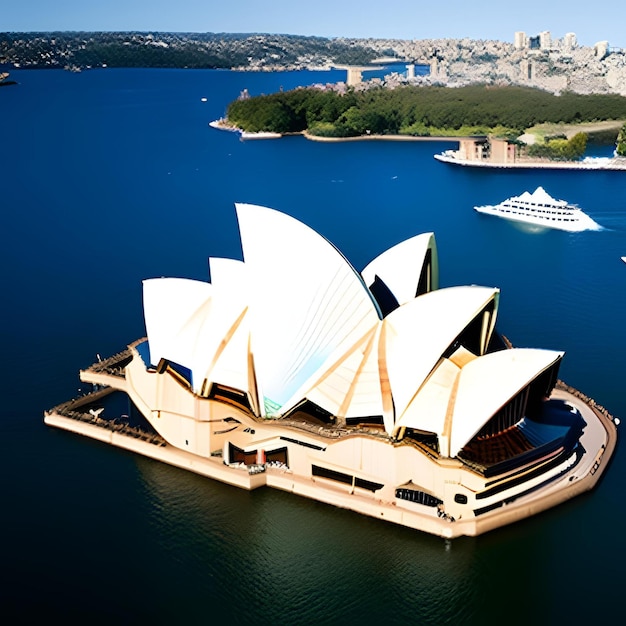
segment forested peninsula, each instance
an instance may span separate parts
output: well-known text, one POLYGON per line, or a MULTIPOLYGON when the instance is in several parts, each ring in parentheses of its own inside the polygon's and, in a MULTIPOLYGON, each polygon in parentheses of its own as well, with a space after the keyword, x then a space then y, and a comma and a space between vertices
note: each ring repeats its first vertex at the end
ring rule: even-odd
POLYGON ((580 94, 565 92, 558 96, 536 88, 511 86, 472 85, 458 88, 434 86, 407 86, 391 89, 348 90, 343 93, 331 88, 300 88, 290 91, 252 97, 242 97, 230 104, 227 110, 228 123, 248 132, 306 133, 323 137, 352 137, 364 135, 448 136, 493 135, 514 139, 530 127, 541 123, 570 124, 606 120, 626 120, 626 97, 615 94, 580 94))
POLYGON ((199 69, 229 69, 237 67, 260 70, 299 69, 310 65, 349 64, 368 64, 378 54, 368 45, 346 40, 275 34, 197 33, 111 32, 42 32, 0 33, 0 63, 7 63, 23 69, 48 69, 70 67, 82 69, 100 67, 178 68, 199 69))

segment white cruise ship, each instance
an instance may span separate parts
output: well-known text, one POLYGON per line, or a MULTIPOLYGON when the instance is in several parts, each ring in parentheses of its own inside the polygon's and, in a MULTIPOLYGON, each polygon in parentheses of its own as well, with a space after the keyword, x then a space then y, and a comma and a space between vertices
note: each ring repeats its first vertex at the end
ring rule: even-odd
POLYGON ((479 212, 533 225, 563 230, 573 232, 588 230, 600 230, 601 226, 582 211, 579 207, 564 200, 558 200, 551 197, 542 187, 538 187, 532 194, 526 191, 519 196, 514 196, 496 205, 477 206, 473 208, 479 212))

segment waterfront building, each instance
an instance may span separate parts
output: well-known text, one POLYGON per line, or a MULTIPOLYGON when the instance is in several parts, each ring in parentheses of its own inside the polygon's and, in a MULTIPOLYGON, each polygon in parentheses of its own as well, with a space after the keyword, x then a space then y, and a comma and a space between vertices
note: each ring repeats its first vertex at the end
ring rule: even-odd
POLYGON ((517 155, 516 145, 508 140, 489 137, 482 137, 478 138, 467 138, 459 140, 459 147, 456 153, 457 157, 460 161, 477 162, 487 162, 495 164, 506 164, 515 163, 517 155))
POLYGON ((613 450, 615 425, 557 378, 563 351, 512 347, 496 329, 500 289, 475 285, 440 288, 437 247, 433 233, 418 234, 384 251, 359 273, 329 241, 289 215, 267 208, 239 203, 236 208, 244 259, 209 258, 210 282, 178 278, 153 278, 142 283, 146 337, 135 341, 120 356, 82 371, 80 380, 99 386, 96 394, 46 412, 45 421, 247 489, 267 485, 445 537, 475 535, 529 516, 592 487, 601 475, 613 450), (133 408, 158 435, 157 445, 128 437, 116 426, 108 433, 98 404, 109 391, 126 394, 133 408))
POLYGON ((467 166, 495 168, 524 168, 547 169, 600 170, 607 170, 622 171, 626 170, 626 159, 622 157, 606 157, 600 158, 588 157, 577 160, 553 160, 541 157, 534 158, 527 155, 520 142, 492 137, 459 138, 459 149, 449 149, 439 154, 434 155, 434 158, 442 162, 467 166))

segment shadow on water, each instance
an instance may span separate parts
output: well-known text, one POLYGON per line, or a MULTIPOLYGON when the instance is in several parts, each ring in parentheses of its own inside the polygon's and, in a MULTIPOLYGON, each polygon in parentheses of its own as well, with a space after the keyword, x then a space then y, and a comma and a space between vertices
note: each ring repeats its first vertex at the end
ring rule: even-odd
POLYGON ((356 619, 372 623, 380 620, 400 624, 419 616, 420 624, 457 623, 473 602, 476 585, 471 584, 473 552, 471 541, 449 542, 286 493, 265 489, 247 493, 155 463, 139 460, 138 467, 145 490, 153 503, 150 523, 161 549, 171 554, 184 553, 188 578, 205 582, 195 590, 209 601, 219 602, 224 616, 239 624, 247 620, 244 612, 239 614, 235 607, 246 607, 261 621, 279 620, 294 624, 351 622, 356 619))

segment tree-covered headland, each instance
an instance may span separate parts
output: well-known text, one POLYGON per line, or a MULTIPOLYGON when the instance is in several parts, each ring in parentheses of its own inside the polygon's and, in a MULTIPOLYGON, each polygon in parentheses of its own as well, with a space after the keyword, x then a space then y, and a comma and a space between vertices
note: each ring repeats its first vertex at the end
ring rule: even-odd
MULTIPOLYGON (((524 87, 472 85, 460 88, 433 86, 407 86, 394 89, 375 88, 362 91, 349 90, 342 94, 334 89, 306 88, 237 100, 228 105, 227 116, 230 123, 248 132, 267 131, 281 133, 307 132, 313 135, 329 137, 352 137, 366 135, 451 136, 492 135, 513 139, 534 125, 547 122, 569 124, 594 121, 626 119, 626 97, 613 94, 583 94, 565 93, 558 96, 542 90, 524 87)), ((573 158, 585 151, 586 139, 585 135, 568 140, 555 136, 533 148, 537 155, 555 158, 573 158)))
POLYGON ((377 53, 368 45, 327 38, 274 34, 193 33, 124 32, 0 32, 0 63, 17 63, 21 69, 34 68, 43 69, 70 66, 81 68, 101 67, 178 68, 222 68, 245 67, 259 69, 300 67, 306 63, 324 65, 331 63, 340 64, 369 64, 377 53))

